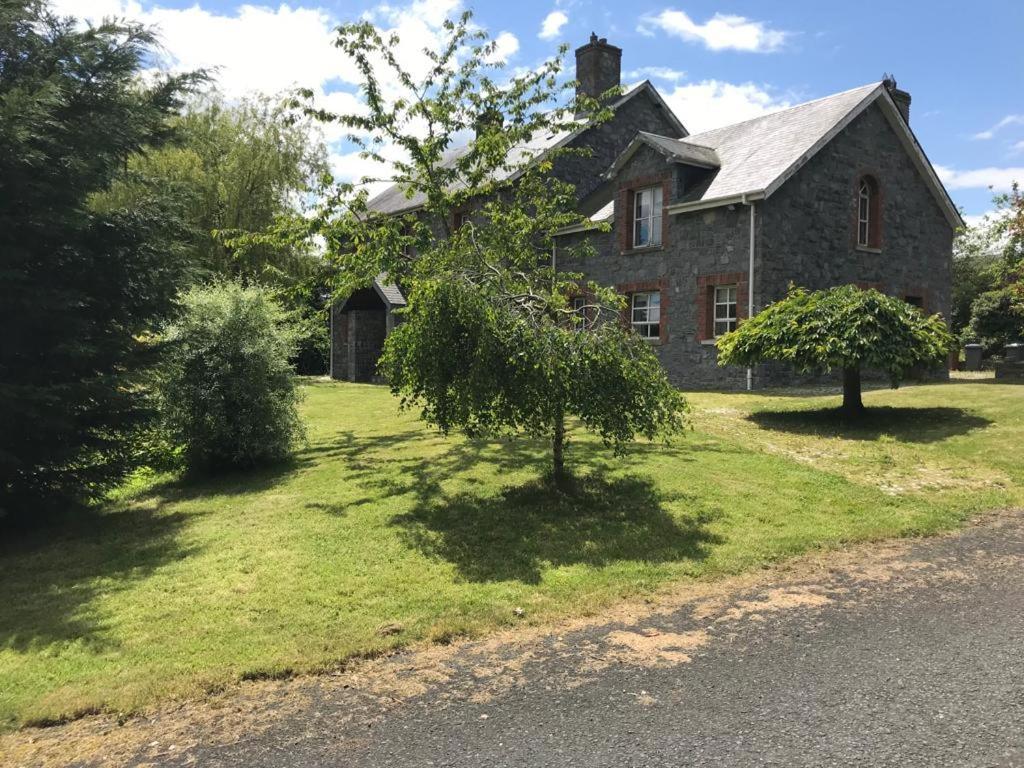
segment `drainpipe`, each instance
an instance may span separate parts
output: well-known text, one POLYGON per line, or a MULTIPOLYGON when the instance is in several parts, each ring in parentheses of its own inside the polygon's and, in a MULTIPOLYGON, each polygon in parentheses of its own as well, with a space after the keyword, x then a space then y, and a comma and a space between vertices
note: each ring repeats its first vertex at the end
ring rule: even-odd
MULTIPOLYGON (((755 248, 755 205, 753 201, 747 201, 745 192, 742 197, 742 203, 749 206, 750 215, 749 218, 749 253, 748 276, 748 318, 752 317, 754 313, 754 270, 755 248)), ((752 392, 753 378, 753 368, 748 365, 746 373, 746 389, 752 392)))

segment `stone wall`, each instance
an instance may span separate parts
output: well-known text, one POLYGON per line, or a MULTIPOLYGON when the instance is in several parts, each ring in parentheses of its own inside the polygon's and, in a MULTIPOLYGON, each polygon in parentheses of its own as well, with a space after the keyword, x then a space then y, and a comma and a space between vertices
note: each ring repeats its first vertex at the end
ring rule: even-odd
POLYGON ((591 151, 589 156, 564 155, 556 161, 553 171, 558 178, 575 185, 578 198, 582 200, 594 192, 605 182, 602 175, 628 146, 639 131, 645 131, 675 138, 679 136, 664 110, 646 93, 639 93, 618 109, 612 118, 603 124, 585 132, 568 145, 573 148, 586 147, 591 151))
MULTIPOLYGON (((589 236, 598 254, 582 262, 562 261, 559 268, 584 272, 587 278, 604 285, 618 286, 620 290, 639 289, 646 285, 662 283, 662 341, 651 342, 674 385, 684 389, 720 388, 739 389, 746 386, 746 369, 717 367, 715 346, 698 338, 701 323, 698 311, 700 290, 707 290, 706 277, 746 275, 748 262, 749 210, 745 207, 723 208, 665 217, 663 221, 663 245, 659 248, 637 250, 629 248, 621 233, 627 225, 620 199, 617 205, 618 218, 613 231, 589 236)), ((642 147, 623 167, 616 181, 616 194, 638 182, 645 184, 666 178, 674 189, 673 170, 662 155, 649 147, 642 147)), ((738 298, 739 310, 745 311, 747 301, 745 284, 738 298)))
POLYGON ((376 366, 382 351, 387 331, 387 312, 383 309, 347 309, 341 312, 337 306, 333 307, 331 369, 332 378, 350 381, 363 382, 379 381, 376 366))
MULTIPOLYGON (((756 203, 754 311, 784 296, 790 282, 815 289, 850 283, 879 288, 893 295, 923 297, 926 311, 948 314, 950 305, 952 229, 879 107, 871 106, 767 200, 756 203), (880 249, 868 250, 856 247, 856 182, 863 173, 872 173, 881 186, 882 236, 880 249)), ((662 248, 629 250, 622 191, 634 185, 667 182, 667 188, 678 189, 678 179, 661 154, 643 146, 623 168, 615 182, 617 216, 613 233, 589 235, 598 254, 582 263, 560 262, 560 268, 584 272, 588 278, 608 286, 663 285, 664 328, 661 342, 652 342, 673 383, 684 389, 736 389, 746 387, 746 369, 718 367, 715 347, 701 336, 701 304, 710 283, 736 283, 739 314, 745 316, 747 305, 746 275, 749 268, 749 207, 740 204, 665 217, 662 248)), ((755 388, 806 381, 781 365, 767 365, 754 368, 755 388)))
MULTIPOLYGON (((902 297, 922 297, 925 311, 950 316, 953 231, 934 197, 878 105, 869 107, 764 203, 761 242, 764 259, 757 264, 756 309, 784 296, 791 282, 814 290, 852 283, 902 297), (861 248, 856 245, 857 183, 863 174, 871 174, 879 183, 881 210, 881 241, 878 249, 861 248)), ((793 377, 785 368, 773 366, 765 370, 765 384, 789 383, 793 377)), ((921 374, 927 379, 946 375, 942 369, 921 374)))

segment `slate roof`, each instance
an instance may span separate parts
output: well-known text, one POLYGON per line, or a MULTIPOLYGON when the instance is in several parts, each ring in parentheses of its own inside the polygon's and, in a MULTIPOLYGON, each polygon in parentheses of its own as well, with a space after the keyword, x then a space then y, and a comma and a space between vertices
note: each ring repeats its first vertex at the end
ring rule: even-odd
POLYGON ((702 165, 694 159, 716 157, 719 164, 716 168, 706 161, 703 166, 714 168, 703 179, 665 208, 670 212, 679 212, 696 207, 709 207, 768 197, 868 106, 877 101, 924 178, 951 225, 955 227, 963 224, 960 215, 912 132, 900 114, 883 82, 876 82, 752 119, 677 139, 640 133, 606 174, 610 177, 639 146, 649 144, 678 162, 702 165))
MULTIPOLYGON (((424 204, 425 196, 419 193, 407 197, 405 189, 396 184, 383 191, 368 202, 369 208, 380 213, 393 214, 416 209, 424 204)), ((548 151, 564 145, 580 134, 589 129, 589 124, 573 130, 556 131, 552 133, 534 137, 529 143, 512 150, 519 152, 521 158, 537 159, 548 151)), ((665 104, 652 84, 645 80, 630 89, 609 106, 615 111, 629 102, 639 93, 648 92, 658 103, 665 104)), ((444 161, 450 163, 465 154, 471 148, 467 145, 450 150, 444 161)), ((514 176, 513 171, 502 174, 496 181, 501 181, 514 176)), ((678 122, 671 110, 665 106, 666 116, 671 120, 678 122)), ((678 127, 681 134, 686 136, 687 130, 679 122, 678 127)))
POLYGON ((391 306, 405 306, 407 303, 401 291, 396 284, 388 282, 387 276, 383 273, 374 280, 374 287, 382 298, 391 306))
MULTIPOLYGON (((699 190, 699 199, 707 200, 765 191, 806 155, 849 114, 882 87, 879 82, 867 85, 778 111, 761 117, 695 134, 680 140, 664 139, 670 145, 675 143, 687 148, 694 145, 713 149, 722 164, 703 190, 699 190)), ((695 199, 688 195, 683 200, 695 199)))

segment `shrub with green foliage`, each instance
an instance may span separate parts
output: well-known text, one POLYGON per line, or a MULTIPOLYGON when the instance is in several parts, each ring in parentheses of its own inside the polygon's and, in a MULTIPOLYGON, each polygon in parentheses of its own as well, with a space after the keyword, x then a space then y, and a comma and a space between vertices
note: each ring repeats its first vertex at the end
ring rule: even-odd
POLYGON ((1008 343, 1024 341, 1024 290, 1020 290, 1018 284, 983 293, 976 298, 972 305, 970 322, 964 334, 966 339, 982 343, 986 355, 999 354, 1008 343))
POLYGON ((168 432, 182 446, 189 469, 207 471, 251 467, 285 459, 303 432, 297 409, 298 393, 289 359, 294 349, 295 333, 288 316, 266 289, 224 283, 193 289, 183 296, 184 316, 168 329, 169 349, 160 379, 161 411, 168 432))
POLYGON ((888 374, 895 389, 909 369, 921 364, 942 364, 952 347, 953 337, 940 315, 926 316, 917 308, 900 299, 850 285, 812 292, 802 288, 791 288, 786 298, 770 305, 718 341, 718 363, 750 366, 770 359, 787 363, 802 373, 824 373, 838 368, 844 371, 843 411, 850 415, 859 415, 864 409, 861 394, 861 370, 878 370, 888 374))

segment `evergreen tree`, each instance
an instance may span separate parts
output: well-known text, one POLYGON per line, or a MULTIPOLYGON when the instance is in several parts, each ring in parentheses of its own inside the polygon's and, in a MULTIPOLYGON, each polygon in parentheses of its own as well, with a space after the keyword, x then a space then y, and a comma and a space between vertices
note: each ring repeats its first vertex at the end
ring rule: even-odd
POLYGON ((136 25, 110 22, 84 29, 72 19, 55 17, 40 1, 0 0, 0 328, 0 516, 29 518, 57 503, 94 498, 126 473, 135 460, 130 436, 146 422, 149 410, 142 378, 155 348, 148 333, 170 312, 185 276, 180 201, 175 195, 143 195, 129 207, 93 207, 93 202, 134 157, 173 138, 168 119, 180 109, 183 95, 202 79, 201 75, 168 76, 143 85, 138 77, 155 42, 152 32, 136 25))

